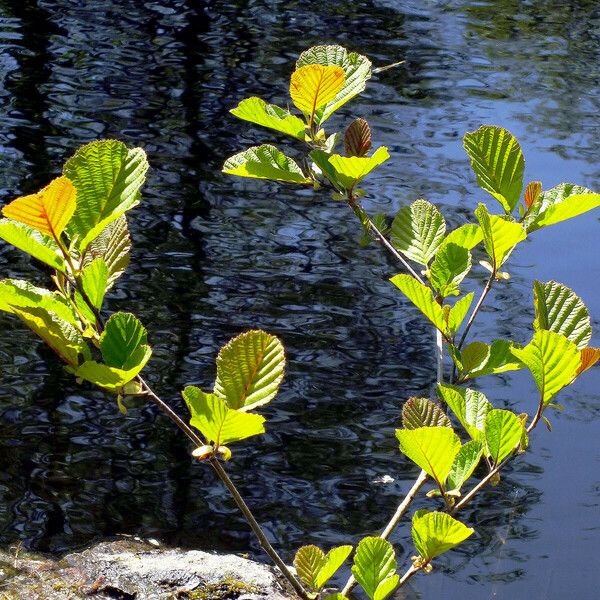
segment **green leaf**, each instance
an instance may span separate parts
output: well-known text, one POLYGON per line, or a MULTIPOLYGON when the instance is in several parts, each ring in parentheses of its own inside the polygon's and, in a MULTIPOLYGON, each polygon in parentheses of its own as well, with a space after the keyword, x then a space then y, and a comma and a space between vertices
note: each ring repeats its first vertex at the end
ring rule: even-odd
MULTIPOLYGON (((473 364, 468 368, 463 364, 463 369, 462 375, 463 380, 491 374, 497 374, 509 371, 522 369, 525 365, 512 353, 513 349, 521 347, 507 340, 494 340, 490 346, 485 345, 488 350, 487 359, 479 366, 475 364, 475 357, 473 357, 473 364)), ((467 349, 466 347, 463 354, 467 349)))
POLYGON ((364 56, 353 52, 349 52, 343 47, 336 45, 323 45, 310 48, 301 54, 296 64, 296 69, 309 64, 320 64, 326 66, 341 66, 345 73, 345 79, 344 84, 333 100, 329 102, 316 111, 315 119, 318 124, 324 123, 335 111, 352 98, 363 91, 367 81, 371 76, 371 62, 364 56))
POLYGON ((0 310, 9 313, 16 314, 16 309, 41 308, 48 312, 54 313, 58 318, 67 322, 76 327, 80 325, 79 320, 71 307, 65 299, 56 292, 52 292, 44 288, 37 287, 27 281, 12 279, 5 279, 0 281, 0 310))
POLYGON ((94 260, 98 258, 103 259, 108 269, 108 274, 107 289, 110 289, 116 280, 124 271, 129 263, 129 253, 131 249, 131 241, 127 226, 127 220, 125 215, 122 215, 110 223, 100 232, 98 236, 91 241, 83 258, 83 266, 86 267, 94 260))
POLYGON ((313 168, 317 175, 322 174, 336 189, 341 190, 345 188, 338 179, 336 170, 329 161, 330 156, 331 155, 322 150, 314 150, 308 154, 311 159, 319 169, 320 173, 313 168))
POLYGON ((75 367, 82 361, 90 358, 90 350, 82 336, 72 324, 53 313, 48 311, 41 307, 23 306, 18 308, 13 308, 13 312, 33 331, 40 337, 68 364, 75 367))
POLYGON ((294 558, 293 564, 296 570, 298 577, 307 585, 311 588, 316 590, 320 589, 317 583, 317 578, 319 573, 322 569, 326 561, 324 552, 315 545, 308 545, 300 548, 297 552, 294 558))
POLYGON ((391 231, 391 240, 393 245, 408 258, 422 265, 427 266, 438 250, 443 241, 446 229, 446 224, 443 216, 435 206, 426 200, 420 199, 409 205, 400 209, 393 221, 391 231))
POLYGON ((220 351, 217 358, 217 376, 214 388, 214 394, 225 400, 228 406, 232 408, 247 411, 263 405, 271 401, 276 395, 284 374, 285 362, 285 355, 283 346, 278 338, 259 330, 252 330, 241 334, 228 342, 220 351))
POLYGON ((458 300, 450 310, 448 318, 448 327, 451 333, 454 334, 458 331, 468 312, 472 303, 475 293, 471 292, 458 300))
POLYGON ((100 348, 104 362, 109 366, 127 371, 139 366, 143 362, 148 360, 147 331, 133 314, 129 313, 118 312, 113 314, 106 323, 104 330, 100 338, 100 348))
POLYGON ((399 578, 396 572, 397 566, 394 549, 388 541, 378 537, 367 537, 362 539, 358 545, 354 560, 352 572, 357 582, 361 585, 368 597, 372 600, 383 600, 393 591, 399 582, 399 578))
POLYGON ((389 153, 387 147, 380 147, 375 151, 371 157, 344 157, 338 154, 331 155, 328 160, 335 172, 337 181, 346 189, 352 189, 374 169, 389 159, 389 153))
POLYGON ((187 386, 182 393, 184 399, 191 413, 190 424, 201 432, 207 441, 216 447, 264 433, 264 416, 243 412, 230 408, 225 401, 214 394, 207 394, 195 386, 187 386))
POLYGON ((65 265, 64 260, 56 243, 53 239, 30 227, 22 223, 8 219, 0 219, 0 238, 42 262, 61 272, 65 272, 65 265))
POLYGON ((470 270, 472 265, 471 253, 465 248, 452 243, 444 245, 437 253, 430 269, 430 278, 431 284, 441 297, 446 297, 459 295, 460 290, 459 286, 470 270))
POLYGON ((408 458, 414 462, 426 472, 442 487, 449 473, 455 458, 461 446, 460 440, 451 428, 445 427, 422 427, 415 429, 396 429, 396 435, 400 443, 400 449, 408 458))
POLYGON ((461 353, 461 361, 462 365, 460 369, 463 375, 475 371, 481 370, 487 362, 490 356, 490 346, 482 342, 478 342, 476 341, 466 346, 461 353))
POLYGON ((96 309, 101 309, 107 287, 109 274, 107 265, 102 258, 97 258, 87 265, 81 272, 81 283, 87 297, 96 309))
POLYGON ((575 379, 581 360, 580 353, 575 344, 563 335, 555 332, 544 330, 538 330, 534 335, 532 341, 523 349, 513 348, 512 353, 529 368, 540 393, 544 405, 548 404, 557 393, 575 379))
POLYGON ((512 453, 520 442, 523 434, 523 424, 517 415, 508 410, 494 409, 488 412, 486 416, 485 423, 484 435, 487 452, 494 464, 497 465, 505 458, 512 453))
POLYGON ((151 356, 152 352, 150 346, 144 346, 144 354, 139 356, 137 363, 128 369, 122 369, 113 367, 91 360, 84 362, 75 372, 76 377, 83 379, 109 391, 116 392, 120 392, 122 388, 139 374, 145 366, 151 356))
POLYGON ((275 105, 268 104, 263 100, 257 97, 253 97, 242 100, 236 108, 230 110, 230 113, 243 120, 247 121, 272 129, 291 136, 301 141, 305 140, 305 125, 304 121, 285 110, 275 105))
POLYGON ((486 414, 493 408, 483 393, 471 389, 443 384, 438 384, 438 392, 442 398, 448 405, 472 439, 478 441, 482 439, 485 425, 486 414))
POLYGON ((518 142, 514 136, 505 129, 493 126, 482 126, 477 130, 464 135, 464 147, 471 160, 471 165, 476 175, 478 184, 500 202, 506 213, 511 213, 519 202, 523 187, 524 165, 524 157, 518 142))
POLYGON ((389 280, 400 289, 404 294, 433 324, 437 328, 445 334, 447 331, 446 319, 442 307, 436 302, 431 289, 417 281, 413 276, 405 274, 398 274, 389 280))
POLYGON ((424 398, 410 397, 404 404, 402 410, 402 425, 404 429, 416 429, 422 427, 435 427, 440 426, 447 427, 451 427, 450 420, 441 408, 429 399, 424 398))
POLYGON ((568 183, 563 183, 540 194, 526 215, 524 221, 527 231, 534 231, 542 227, 552 225, 580 215, 588 211, 600 206, 600 195, 582 186, 568 183))
POLYGON ((425 510, 419 510, 413 515, 412 524, 412 535, 416 550, 422 558, 428 561, 460 544, 474 533, 474 529, 468 527, 448 514, 440 512, 429 512, 425 510))
POLYGON ((464 483, 469 479, 479 463, 483 452, 482 445, 480 441, 473 440, 466 443, 462 446, 457 454, 447 479, 447 487, 450 492, 459 492, 464 483))
POLYGON ((533 325, 536 330, 547 330, 562 334, 576 344, 577 348, 581 350, 587 346, 592 336, 592 328, 589 313, 583 301, 569 288, 562 284, 552 281, 545 283, 534 281, 534 302, 536 317, 533 325))
POLYGON ((303 184, 313 183, 310 179, 306 177, 296 162, 271 145, 264 144, 260 146, 252 147, 229 158, 224 162, 223 172, 228 174, 246 177, 303 184))
POLYGON ((449 233, 443 241, 441 247, 446 245, 452 243, 470 250, 477 246, 483 239, 483 234, 479 225, 473 224, 466 224, 461 226, 449 233))
POLYGON ((332 549, 328 552, 325 558, 325 562, 318 574, 317 581, 317 589, 321 589, 335 574, 346 560, 352 551, 352 545, 343 545, 332 549))
POLYGON ((347 596, 344 595, 340 593, 334 593, 323 597, 323 600, 348 600, 347 596))
POLYGON ((479 220, 486 250, 492 262, 493 267, 497 270, 508 258, 518 243, 526 238, 526 232, 523 226, 519 223, 510 221, 503 217, 489 214, 487 208, 484 204, 479 204, 478 208, 475 210, 475 214, 479 220))
POLYGON ((144 182, 148 166, 145 152, 140 148, 129 149, 122 142, 115 140, 105 140, 92 142, 80 148, 65 164, 63 171, 65 176, 71 180, 77 191, 77 207, 73 217, 66 228, 71 239, 76 236, 79 240, 78 246, 80 253, 84 252, 90 242, 110 223, 135 206, 140 203, 140 189, 144 182))

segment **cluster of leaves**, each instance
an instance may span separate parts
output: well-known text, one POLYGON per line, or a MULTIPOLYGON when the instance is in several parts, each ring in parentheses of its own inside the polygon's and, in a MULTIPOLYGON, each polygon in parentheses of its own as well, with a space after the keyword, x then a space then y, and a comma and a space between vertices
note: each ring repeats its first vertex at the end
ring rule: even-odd
MULTIPOLYGON (((563 408, 553 403, 556 394, 600 359, 600 349, 590 348, 591 321, 583 301, 571 290, 558 282, 534 282, 534 337, 524 346, 513 340, 475 341, 465 344, 472 324, 492 285, 511 279, 505 266, 512 253, 532 232, 579 215, 600 206, 600 195, 580 186, 565 183, 545 191, 536 180, 524 186, 524 155, 516 138, 505 129, 486 125, 464 136, 464 145, 478 184, 499 203, 502 211, 495 215, 483 202, 474 211, 475 221, 448 232, 445 219, 436 206, 422 198, 401 208, 390 224, 384 214, 369 218, 359 202, 365 192, 357 187, 367 175, 390 157, 384 146, 369 155, 372 143, 370 127, 364 119, 355 119, 344 132, 344 156, 335 152, 342 134, 326 135, 323 124, 337 108, 363 89, 372 69, 367 58, 336 46, 317 46, 302 53, 290 80, 290 97, 303 118, 256 98, 245 99, 231 112, 237 117, 293 137, 309 146, 306 158, 299 163, 270 144, 251 148, 228 159, 222 169, 227 174, 330 188, 334 199, 346 201, 361 221, 367 238, 380 241, 393 250, 410 272, 392 276, 391 281, 438 331, 453 361, 453 376, 449 383, 439 382, 437 402, 424 398, 409 398, 402 411, 402 427, 396 431, 401 451, 436 484, 428 495, 444 499, 444 511, 417 511, 412 518, 412 537, 417 551, 409 575, 417 571, 430 571, 432 559, 467 539, 474 531, 453 517, 478 487, 461 500, 462 488, 476 471, 484 472, 479 485, 498 482, 501 466, 528 447, 530 432, 541 418, 551 427, 544 412, 548 407, 563 408), (539 400, 531 415, 494 407, 480 391, 458 385, 479 377, 528 367, 539 391, 539 400), (477 303, 473 306, 475 292, 462 293, 464 284, 474 265, 474 254, 489 278, 477 303), (462 427, 462 437, 453 429, 454 422, 462 427)), ((372 600, 383 600, 400 584, 393 547, 385 538, 367 537, 359 543, 354 556, 353 576, 372 600)), ((296 555, 295 564, 299 577, 316 595, 351 552, 349 545, 333 549, 326 555, 316 546, 304 546, 296 555)), ((326 598, 341 600, 347 596, 334 594, 326 598)))

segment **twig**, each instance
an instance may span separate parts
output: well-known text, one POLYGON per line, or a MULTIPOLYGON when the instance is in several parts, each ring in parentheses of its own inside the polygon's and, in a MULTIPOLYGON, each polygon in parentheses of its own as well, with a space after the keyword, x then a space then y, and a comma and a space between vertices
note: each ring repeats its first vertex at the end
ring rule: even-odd
POLYGON ((495 278, 495 268, 489 278, 476 305, 471 314, 468 321, 459 343, 458 346, 458 350, 462 349, 462 347, 467 337, 469 331, 484 301, 490 290, 492 285, 495 278))

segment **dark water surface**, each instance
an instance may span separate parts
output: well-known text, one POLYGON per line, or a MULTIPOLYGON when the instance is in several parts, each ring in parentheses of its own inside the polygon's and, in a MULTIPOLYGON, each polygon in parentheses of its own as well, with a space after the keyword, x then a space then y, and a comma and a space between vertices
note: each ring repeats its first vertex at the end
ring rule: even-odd
MULTIPOLYGON (((486 122, 505 126, 519 137, 526 155, 526 177, 551 186, 565 180, 600 189, 600 7, 597 1, 535 0, 384 2, 57 0, 0 0, 0 192, 2 201, 37 189, 58 174, 63 161, 83 142, 112 136, 145 148, 152 166, 142 205, 130 215, 135 246, 132 266, 108 299, 109 310, 134 310, 148 327, 155 352, 146 374, 159 393, 182 409, 178 391, 186 382, 211 387, 217 350, 229 337, 249 327, 263 327, 283 338, 290 363, 281 395, 268 409, 268 435, 239 448, 229 469, 272 539, 287 559, 302 542, 333 546, 378 530, 416 474, 399 452, 393 434, 404 398, 428 392, 435 376, 431 331, 386 280, 397 269, 378 248, 359 249, 357 225, 345 206, 303 190, 221 176, 222 159, 248 145, 274 138, 267 132, 231 118, 227 111, 246 95, 260 95, 283 104, 294 57, 309 44, 335 41, 367 54, 379 66, 406 58, 406 65, 375 77, 362 98, 347 105, 332 122, 342 128, 356 114, 369 119, 377 142, 389 146, 392 157, 369 184, 368 210, 392 212, 421 195, 440 205, 454 225, 465 221, 478 201, 494 202, 477 189, 461 145, 462 134, 486 122), (396 479, 389 485, 372 483, 385 474, 396 479)), ((76 385, 53 356, 13 319, 0 317, 0 541, 58 553, 117 533, 141 534, 184 546, 260 552, 242 519, 209 469, 191 463, 184 438, 150 405, 121 416, 111 398, 76 385)), ((560 396, 566 412, 554 417, 555 433, 537 430, 532 452, 512 466, 500 486, 482 495, 463 515, 478 537, 438 560, 433 575, 417 577, 404 598, 588 599, 598 597, 600 529, 599 371, 594 371, 560 396)), ((496 289, 477 331, 484 340, 515 335, 521 343, 531 338, 532 280, 554 278, 576 289, 596 316, 600 315, 598 244, 600 226, 596 214, 537 234, 514 255, 511 282, 496 289)), ((533 412, 534 385, 526 372, 481 381, 497 405, 533 412)), ((3 245, 0 249, 1 274, 47 280, 22 254, 3 245)), ((401 565, 412 555, 405 527, 395 537, 401 565)), ((486 274, 476 267, 471 283, 480 285, 486 274)))

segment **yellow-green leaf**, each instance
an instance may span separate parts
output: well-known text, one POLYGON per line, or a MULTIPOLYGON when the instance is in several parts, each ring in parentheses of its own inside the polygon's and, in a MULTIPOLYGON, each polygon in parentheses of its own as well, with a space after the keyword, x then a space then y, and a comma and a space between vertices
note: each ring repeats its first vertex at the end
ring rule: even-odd
POLYGON ((482 440, 486 415, 493 407, 482 393, 475 390, 444 384, 438 384, 438 391, 440 395, 458 419, 467 432, 473 440, 482 440))
POLYGON ((484 437, 487 453, 495 465, 497 465, 515 450, 520 442, 522 437, 524 428, 521 419, 515 414, 509 410, 493 409, 488 412, 485 419, 484 437))
POLYGON ((447 488, 449 492, 457 493, 472 474, 479 462, 483 453, 482 444, 478 441, 472 440, 462 445, 454 460, 452 467, 447 479, 447 488))
POLYGON ((396 573, 397 566, 394 549, 388 541, 378 537, 366 537, 361 540, 357 548, 352 569, 352 573, 367 595, 372 600, 383 600, 394 590, 398 583, 399 577, 396 573))
POLYGON ((380 147, 375 151, 371 157, 360 157, 356 156, 350 157, 344 157, 338 154, 334 154, 329 157, 329 162, 335 172, 337 181, 346 189, 352 189, 375 168, 390 158, 387 147, 380 147))
POLYGON ((475 224, 465 224, 450 232, 443 241, 441 247, 447 244, 452 243, 470 250, 477 246, 483 239, 483 234, 480 227, 475 224))
POLYGON ((299 68, 292 74, 290 82, 290 95, 295 106, 301 111, 312 118, 317 110, 334 99, 343 86, 345 79, 345 72, 341 67, 332 65, 328 66, 316 64, 309 64, 299 68))
POLYGON ((470 270, 472 265, 472 260, 470 252, 465 248, 452 243, 444 244, 436 254, 430 270, 430 280, 431 284, 438 294, 443 297, 455 296, 460 293, 460 285, 470 270))
POLYGON ((75 372, 76 376, 109 391, 120 391, 140 373, 150 358, 152 353, 150 346, 143 346, 143 353, 138 356, 137 361, 131 368, 123 369, 113 367, 91 360, 84 362, 75 372))
POLYGON ((460 544, 474 533, 474 529, 468 527, 448 514, 440 512, 429 512, 425 510, 419 510, 413 515, 412 524, 412 535, 416 550, 422 558, 428 561, 460 544))
POLYGON ((100 348, 104 362, 109 366, 126 371, 137 368, 141 363, 145 364, 149 358, 148 354, 147 335, 146 330, 137 318, 131 313, 118 312, 113 314, 107 321, 103 332, 100 338, 100 348))
POLYGON ((55 179, 38 193, 18 198, 14 200, 9 204, 3 207, 2 212, 5 217, 24 224, 54 239, 58 239, 75 212, 77 204, 76 200, 77 194, 75 188, 69 179, 65 177, 60 177, 55 179))
POLYGON ((293 563, 299 578, 307 585, 314 590, 318 590, 317 578, 319 573, 325 564, 326 560, 324 552, 315 545, 308 545, 300 548, 296 553, 293 563))
POLYGON ((325 557, 325 561, 317 577, 317 589, 321 589, 335 574, 346 560, 352 551, 352 545, 344 545, 338 547, 332 548, 325 557))
POLYGON ((275 105, 268 104, 260 98, 256 97, 253 97, 242 100, 236 108, 229 110, 232 114, 241 119, 250 122, 272 129, 291 136, 302 141, 305 139, 305 131, 306 125, 301 119, 291 114, 287 111, 275 105))
POLYGON ((453 335, 458 331, 468 312, 472 303, 474 296, 474 292, 470 292, 458 300, 450 310, 448 317, 448 328, 453 335))
POLYGON ((80 275, 83 288, 88 299, 96 309, 101 309, 107 287, 109 273, 107 265, 102 258, 97 258, 83 268, 80 275))

